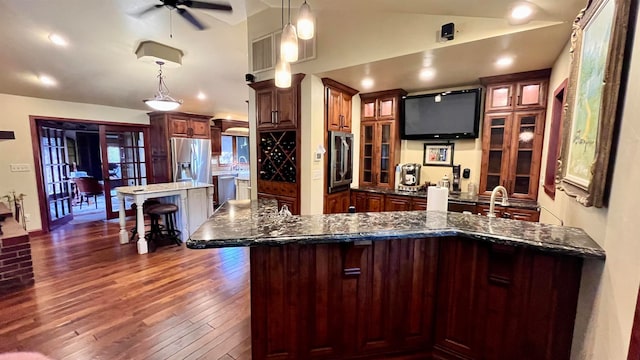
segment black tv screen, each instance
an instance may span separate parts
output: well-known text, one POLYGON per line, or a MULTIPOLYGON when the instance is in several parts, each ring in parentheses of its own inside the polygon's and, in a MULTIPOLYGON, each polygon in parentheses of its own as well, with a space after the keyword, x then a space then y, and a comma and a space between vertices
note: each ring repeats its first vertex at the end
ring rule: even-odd
POLYGON ((406 139, 442 139, 477 138, 479 134, 479 125, 481 105, 481 88, 476 88, 412 96, 408 96, 403 99, 403 112, 401 130, 401 138, 406 139))

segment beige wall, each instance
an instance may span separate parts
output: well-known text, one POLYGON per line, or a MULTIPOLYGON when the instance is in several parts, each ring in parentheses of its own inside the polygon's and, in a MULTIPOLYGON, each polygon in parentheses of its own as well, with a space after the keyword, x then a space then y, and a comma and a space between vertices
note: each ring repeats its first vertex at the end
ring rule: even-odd
MULTIPOLYGON (((640 105, 634 95, 640 93, 640 83, 631 80, 640 78, 640 57, 636 50, 631 61, 626 101, 623 106, 623 113, 611 189, 611 197, 607 208, 585 208, 562 192, 557 192, 555 202, 540 189, 538 202, 563 219, 566 225, 584 228, 606 251, 607 261, 586 261, 584 266, 572 354, 572 359, 596 359, 626 360, 640 277, 640 262, 637 257, 640 252, 640 238, 637 234, 638 214, 636 205, 640 198, 640 189, 637 185, 640 172, 637 162, 640 157, 640 105)), ((568 74, 569 61, 568 46, 554 65, 550 87, 551 93, 568 74)), ((543 210, 540 221, 552 223, 558 222, 543 210)), ((544 176, 547 149, 545 143, 541 180, 544 176)), ((634 46, 640 48, 640 37, 636 30, 634 46)), ((548 140, 550 121, 544 134, 548 140)))
POLYGON ((11 191, 27 194, 24 201, 25 213, 29 215, 28 230, 38 230, 42 228, 38 203, 30 127, 29 115, 52 117, 145 124, 149 122, 145 111, 88 104, 77 103, 49 100, 4 94, 0 94, 0 106, 3 110, 3 114, 0 118, 0 130, 9 130, 15 132, 16 140, 0 140, 0 197, 11 191), (9 172, 10 164, 29 164, 30 172, 9 172))

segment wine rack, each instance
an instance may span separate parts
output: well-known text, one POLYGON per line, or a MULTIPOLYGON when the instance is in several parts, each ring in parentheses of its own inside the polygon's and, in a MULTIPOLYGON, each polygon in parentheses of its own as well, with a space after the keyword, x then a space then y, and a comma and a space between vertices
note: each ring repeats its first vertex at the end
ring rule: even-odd
POLYGON ((297 179, 296 151, 297 147, 296 140, 297 131, 276 131, 274 132, 262 132, 259 134, 260 138, 259 149, 260 154, 259 159, 259 176, 261 180, 296 183, 297 179))

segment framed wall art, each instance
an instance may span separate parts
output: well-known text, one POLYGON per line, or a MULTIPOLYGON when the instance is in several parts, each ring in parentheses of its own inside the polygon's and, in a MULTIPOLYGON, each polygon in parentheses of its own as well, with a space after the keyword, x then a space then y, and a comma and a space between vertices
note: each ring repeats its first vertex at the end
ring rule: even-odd
POLYGON ((424 146, 423 165, 428 166, 453 166, 453 159, 454 143, 425 143, 424 146))
POLYGON ((558 161, 559 188, 585 206, 602 207, 606 186, 607 173, 619 103, 621 82, 626 80, 622 73, 624 63, 630 0, 591 0, 574 21, 571 43, 571 65, 567 93, 567 100, 561 154, 558 161))

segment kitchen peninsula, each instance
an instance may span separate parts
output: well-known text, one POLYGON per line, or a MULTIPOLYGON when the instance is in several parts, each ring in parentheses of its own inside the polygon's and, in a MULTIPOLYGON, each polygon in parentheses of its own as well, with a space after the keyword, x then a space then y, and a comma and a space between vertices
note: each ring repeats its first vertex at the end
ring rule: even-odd
POLYGON ((228 201, 190 237, 186 246, 198 249, 233 246, 250 246, 252 341, 253 358, 306 359, 390 358, 489 359, 569 359, 583 258, 605 259, 605 253, 582 229, 448 212, 403 211, 371 213, 295 216, 280 215, 274 201, 265 200, 253 201, 228 201))
POLYGON ((136 205, 137 221, 136 226, 138 235, 137 248, 140 255, 148 252, 148 245, 145 239, 145 232, 143 208, 144 201, 151 198, 160 198, 167 197, 167 202, 174 202, 178 207, 177 225, 181 232, 182 240, 188 239, 190 233, 203 223, 213 212, 213 185, 211 184, 188 181, 183 182, 161 183, 138 186, 126 186, 116 188, 119 205, 120 243, 125 244, 129 242, 129 234, 126 228, 126 212, 125 197, 132 198, 136 205))

